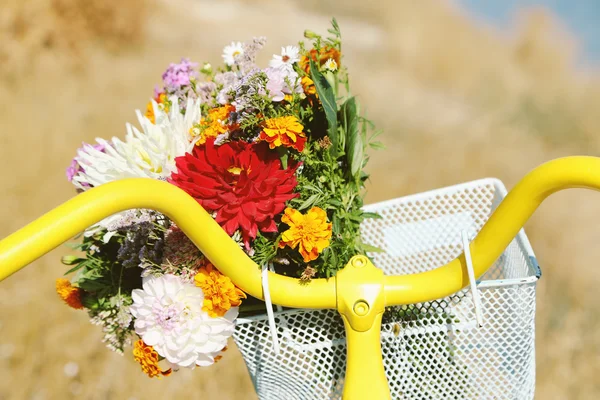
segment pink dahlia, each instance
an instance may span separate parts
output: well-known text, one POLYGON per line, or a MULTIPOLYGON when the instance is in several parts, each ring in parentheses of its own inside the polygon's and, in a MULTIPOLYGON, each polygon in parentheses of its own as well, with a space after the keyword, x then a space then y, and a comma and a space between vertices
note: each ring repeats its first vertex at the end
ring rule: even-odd
POLYGON ((279 158, 263 143, 230 142, 216 147, 213 139, 209 139, 204 145, 195 146, 193 153, 176 158, 177 172, 173 173, 169 181, 182 189, 192 196, 208 211, 216 212, 216 221, 232 236, 236 230, 240 230, 247 249, 251 239, 255 239, 258 231, 265 232, 277 232, 275 217, 283 212, 287 201, 299 195, 292 192, 298 183, 295 176, 296 165, 283 169, 279 158))

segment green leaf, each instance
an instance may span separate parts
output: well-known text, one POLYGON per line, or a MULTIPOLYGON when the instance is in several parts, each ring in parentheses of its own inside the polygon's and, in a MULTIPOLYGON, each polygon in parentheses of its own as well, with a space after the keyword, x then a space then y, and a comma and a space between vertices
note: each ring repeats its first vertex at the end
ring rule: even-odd
POLYGON ((89 280, 85 279, 87 280, 82 280, 78 282, 78 286, 82 289, 86 291, 92 292, 99 291, 103 289, 107 289, 107 282, 98 281, 94 280, 89 280))
POLYGON ((340 219, 336 216, 338 215, 334 215, 332 223, 332 227, 333 233, 337 234, 341 233, 341 226, 340 219))
POLYGON ((384 149, 385 147, 385 145, 380 141, 377 141, 369 143, 369 145, 372 149, 377 150, 384 149))
POLYGON ((363 212, 362 214, 363 218, 380 219, 384 218, 379 214, 371 212, 363 212))
POLYGON ((70 248, 71 249, 76 250, 80 250, 81 248, 84 244, 82 243, 73 242, 71 243, 65 243, 64 245, 70 248))
POLYGON ((340 31, 339 25, 335 17, 333 17, 331 21, 331 23, 335 30, 338 32, 340 31))
POLYGON ((368 253, 380 253, 384 252, 384 250, 378 247, 370 245, 365 243, 361 243, 361 246, 364 251, 368 253))
POLYGON ((313 80, 319 98, 323 106, 328 124, 328 135, 332 144, 329 149, 332 157, 337 158, 339 141, 337 125, 337 107, 334 90, 333 89, 323 74, 319 70, 313 60, 310 60, 310 65, 311 79, 313 80))
POLYGON ((322 194, 323 194, 323 191, 319 188, 311 184, 305 184, 304 186, 303 184, 303 189, 312 190, 310 191, 316 192, 322 194))
POLYGON ((364 157, 364 151, 363 140, 359 126, 357 106, 355 97, 350 97, 342 106, 343 116, 345 124, 346 137, 345 144, 346 155, 351 174, 353 177, 358 178, 363 165, 364 157))
POLYGON ((343 203, 340 201, 336 199, 332 198, 331 197, 328 201, 328 203, 334 206, 339 207, 343 207, 343 203))
POLYGON ((319 197, 320 197, 319 194, 316 194, 312 195, 306 200, 298 207, 298 210, 301 211, 308 208, 314 204, 315 204, 319 197))
POLYGON ((359 211, 357 210, 358 212, 347 213, 346 216, 352 221, 354 221, 360 224, 363 220, 362 214, 359 214, 359 211))
POLYGON ((64 275, 67 275, 80 269, 86 266, 86 263, 84 262, 80 262, 72 268, 66 272, 65 273, 64 275))
MULTIPOLYGON (((342 268, 337 264, 339 263, 337 255, 333 249, 331 249, 330 264, 333 269, 336 270, 340 268, 342 268)), ((330 277, 331 271, 332 270, 328 269, 328 277, 330 277)))

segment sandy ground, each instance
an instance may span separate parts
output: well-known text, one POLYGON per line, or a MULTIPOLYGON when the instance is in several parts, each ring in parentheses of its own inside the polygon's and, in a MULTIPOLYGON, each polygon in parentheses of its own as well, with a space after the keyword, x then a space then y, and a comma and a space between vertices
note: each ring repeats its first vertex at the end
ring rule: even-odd
MULTIPOLYGON (((0 13, 0 238, 75 195, 63 172, 80 143, 99 137, 123 136, 125 121, 134 121, 134 109, 143 108, 166 65, 185 56, 197 61, 219 61, 221 48, 232 40, 243 40, 263 34, 270 38, 262 59, 266 61, 281 46, 297 42, 305 28, 325 32, 331 14, 338 17, 344 36, 344 61, 350 69, 353 88, 370 116, 385 132, 383 139, 388 147, 372 158, 368 200, 372 202, 488 176, 498 177, 510 188, 530 169, 551 158, 574 154, 599 155, 600 145, 595 131, 600 125, 600 74, 576 69, 576 44, 555 19, 540 9, 521 14, 511 32, 497 32, 476 22, 455 7, 434 1, 340 2, 314 0, 281 2, 163 0, 107 1, 101 7, 74 0, 11 2, 0 13)), ((100 331, 88 324, 85 314, 68 309, 54 295, 54 281, 64 270, 58 258, 69 251, 63 246, 2 283, 0 291, 0 399, 140 399, 187 398, 254 399, 255 395, 239 354, 233 350, 218 365, 206 370, 185 371, 162 381, 145 378, 131 357, 121 357, 103 348, 100 331), (74 375, 65 373, 74 363, 79 367, 74 375)), ((545 273, 539 285, 537 324, 537 399, 594 399, 600 397, 600 306, 597 300, 600 206, 598 194, 572 190, 550 198, 525 227, 545 273)))

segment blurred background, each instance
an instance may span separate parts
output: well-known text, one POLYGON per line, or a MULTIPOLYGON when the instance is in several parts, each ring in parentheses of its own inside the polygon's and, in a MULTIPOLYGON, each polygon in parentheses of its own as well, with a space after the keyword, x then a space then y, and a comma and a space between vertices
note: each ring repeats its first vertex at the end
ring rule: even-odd
MULTIPOLYGON (((0 237, 4 237, 75 194, 63 173, 82 141, 125 135, 125 121, 135 122, 134 110, 144 108, 167 65, 183 57, 220 64, 223 45, 265 34, 270 39, 261 61, 265 62, 284 45, 297 43, 306 28, 325 33, 332 15, 338 18, 344 38, 344 63, 349 67, 352 87, 370 117, 383 129, 386 148, 373 157, 369 167, 372 177, 366 198, 373 202, 489 176, 498 177, 510 188, 534 166, 556 157, 577 154, 600 155, 600 68, 600 35, 594 22, 600 17, 600 6, 593 1, 532 1, 478 2, 474 0, 436 1, 328 1, 316 0, 290 1, 108 0, 0 0, 0 237)), ((54 280, 66 270, 58 261, 69 249, 62 247, 0 284, 0 399, 160 399, 165 398, 256 399, 238 350, 232 349, 219 364, 206 370, 184 371, 161 381, 147 379, 129 354, 122 358, 103 347, 100 330, 89 324, 86 314, 65 307, 54 292, 54 280)), ((574 190, 551 197, 525 226, 544 273, 538 287, 537 342, 537 399, 600 399, 600 303, 598 299, 600 242, 600 195, 574 190)))

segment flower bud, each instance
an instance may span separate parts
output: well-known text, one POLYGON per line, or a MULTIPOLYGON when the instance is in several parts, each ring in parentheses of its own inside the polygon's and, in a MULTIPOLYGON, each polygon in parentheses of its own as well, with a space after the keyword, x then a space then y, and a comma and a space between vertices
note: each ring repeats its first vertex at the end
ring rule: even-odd
POLYGON ((79 259, 78 257, 72 255, 62 256, 61 262, 66 265, 72 265, 76 263, 79 259))
POLYGON ((210 63, 206 62, 207 63, 204 63, 200 71, 202 73, 208 75, 212 74, 212 66, 210 63))
POLYGON ((320 37, 319 35, 314 32, 310 30, 305 30, 304 33, 304 37, 310 39, 314 39, 320 37))

